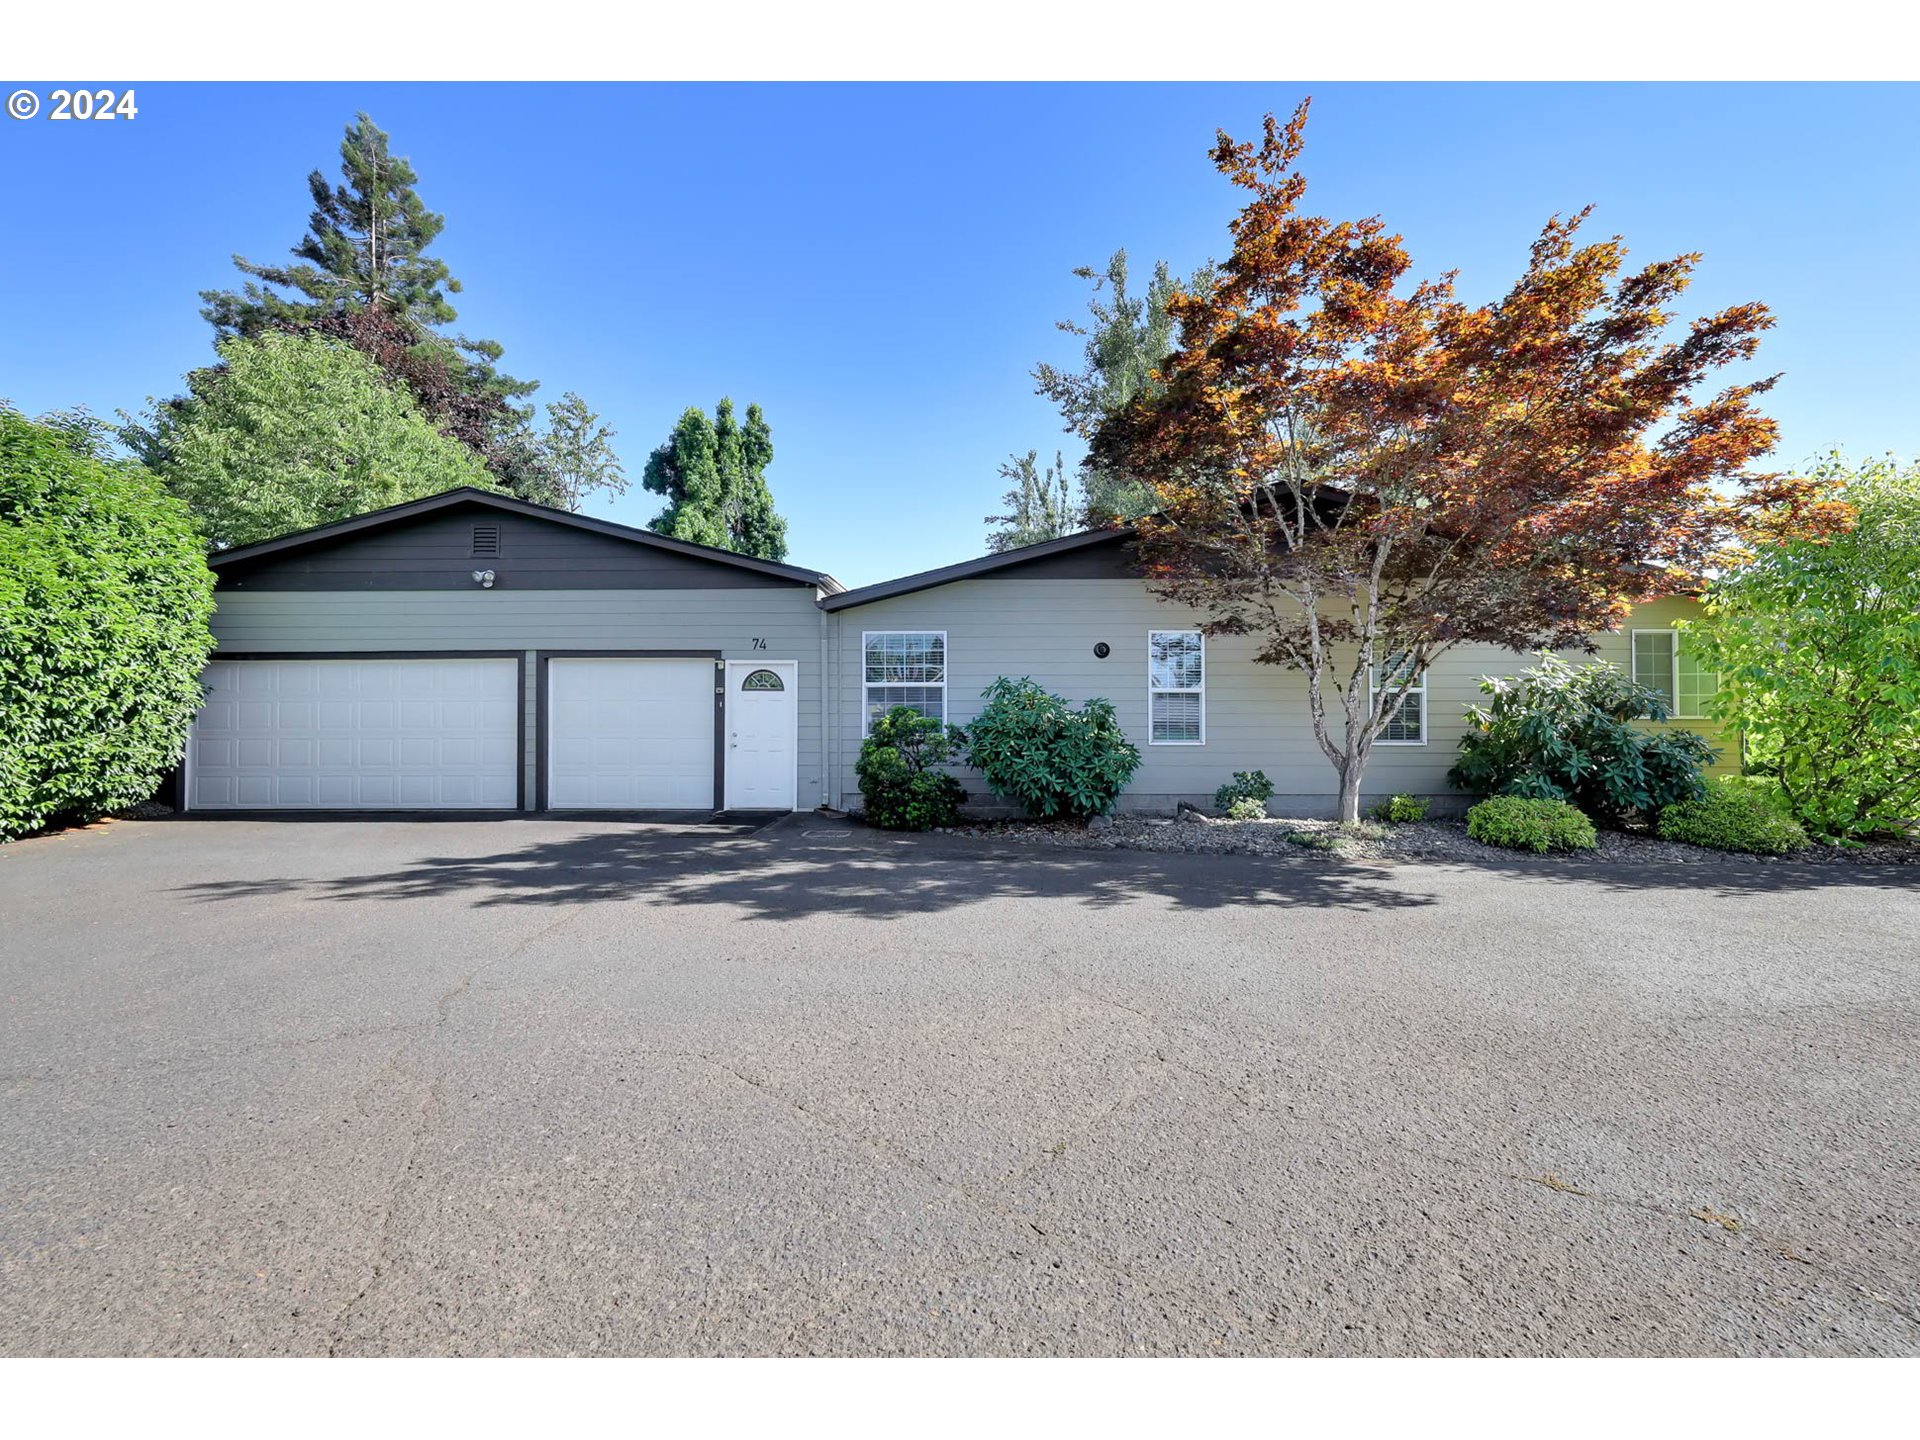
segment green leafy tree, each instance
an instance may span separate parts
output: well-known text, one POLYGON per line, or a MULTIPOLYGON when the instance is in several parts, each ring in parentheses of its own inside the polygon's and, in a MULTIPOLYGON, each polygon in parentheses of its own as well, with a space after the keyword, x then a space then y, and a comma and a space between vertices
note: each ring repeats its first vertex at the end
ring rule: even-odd
POLYGON ((276 328, 343 341, 373 360, 392 383, 405 389, 438 430, 472 449, 503 488, 524 499, 550 505, 563 504, 563 487, 542 437, 531 425, 530 412, 480 381, 449 343, 420 331, 413 323, 397 315, 374 309, 342 309, 305 323, 286 322, 276 328))
POLYGON ((616 432, 574 392, 567 391, 558 403, 548 405, 548 426, 539 447, 554 482, 558 507, 578 511, 587 496, 599 490, 614 496, 625 492, 629 483, 612 443, 616 432))
POLYGON ((188 724, 202 701, 198 677, 211 648, 212 578, 186 508, 137 463, 107 458, 107 432, 82 411, 61 412, 36 425, 0 402, 0 841, 53 823, 84 822, 147 798, 180 757, 188 724))
POLYGON ((649 528, 672 537, 776 561, 786 559, 786 520, 776 513, 765 473, 773 458, 772 436, 759 405, 749 405, 744 426, 737 421, 731 399, 722 398, 711 421, 699 407, 688 407, 667 440, 650 455, 643 476, 643 487, 666 498, 666 506, 649 528))
POLYGON ((495 366, 503 351, 497 342, 444 333, 458 316, 448 297, 462 289, 444 262, 426 253, 444 230, 445 217, 428 210, 415 188, 419 178, 408 160, 391 152, 389 137, 363 111, 347 129, 340 148, 342 183, 333 185, 319 169, 307 177, 313 205, 306 234, 294 248, 291 264, 262 264, 235 254, 234 263, 248 277, 241 290, 205 290, 203 314, 224 337, 252 337, 274 327, 305 327, 342 312, 368 309, 401 319, 419 338, 455 356, 466 389, 508 398, 526 395, 538 386, 501 374, 495 366))
POLYGON ((406 392, 392 385, 370 359, 347 345, 311 336, 272 331, 253 339, 228 339, 218 346, 222 365, 191 375, 189 396, 154 406, 147 422, 127 425, 121 436, 192 509, 209 543, 216 549, 251 543, 464 485, 495 489, 488 472, 470 450, 437 431, 406 392))
POLYGON ((1766 548, 1710 584, 1703 617, 1690 632, 1702 662, 1719 674, 1715 713, 1743 735, 1748 768, 1775 777, 1793 813, 1808 829, 1835 837, 1920 828, 1920 465, 1901 466, 1889 458, 1852 466, 1836 454, 1815 467, 1813 478, 1848 499, 1856 515, 1852 528, 1823 541, 1797 539, 1766 548))
POLYGON ((1080 516, 1073 503, 1068 472, 1057 451, 1054 465, 1041 472, 1037 465, 1037 452, 1031 450, 1023 457, 1012 457, 1000 466, 1000 476, 1011 484, 1001 502, 1007 513, 986 517, 987 524, 999 527, 989 535, 988 549, 995 553, 1056 538, 1080 529, 1080 516))

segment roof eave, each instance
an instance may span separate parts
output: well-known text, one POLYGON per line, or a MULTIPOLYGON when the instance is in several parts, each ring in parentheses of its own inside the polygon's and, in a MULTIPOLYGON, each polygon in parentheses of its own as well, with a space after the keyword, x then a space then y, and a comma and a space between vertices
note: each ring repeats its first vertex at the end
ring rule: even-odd
POLYGON ((342 520, 209 555, 207 565, 217 571, 226 566, 323 543, 460 504, 473 503, 583 529, 630 542, 811 585, 830 596, 844 592, 845 586, 828 574, 668 537, 643 529, 581 515, 469 486, 465 486, 342 520))
POLYGON ((1119 526, 1079 532, 1069 535, 850 590, 842 590, 819 601, 824 610, 837 611, 987 575, 1056 554, 1065 553, 1095 544, 1130 538, 1134 533, 1132 526, 1119 526))

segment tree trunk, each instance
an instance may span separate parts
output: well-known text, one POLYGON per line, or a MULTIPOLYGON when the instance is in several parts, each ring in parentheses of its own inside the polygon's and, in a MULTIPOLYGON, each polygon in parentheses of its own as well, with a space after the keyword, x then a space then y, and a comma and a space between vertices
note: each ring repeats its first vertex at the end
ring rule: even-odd
POLYGON ((1365 762, 1359 757, 1349 753, 1339 768, 1338 819, 1344 823, 1355 823, 1360 819, 1360 786, 1365 762))

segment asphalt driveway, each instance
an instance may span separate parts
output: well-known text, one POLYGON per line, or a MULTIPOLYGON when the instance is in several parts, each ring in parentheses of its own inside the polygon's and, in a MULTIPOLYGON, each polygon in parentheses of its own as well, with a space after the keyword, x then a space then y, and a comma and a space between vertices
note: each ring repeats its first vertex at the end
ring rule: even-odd
POLYGON ((763 831, 556 820, 453 823, 127 822, 0 849, 0 1349, 6 1353, 1909 1354, 1920 1352, 1920 906, 1913 872, 1623 872, 1112 854, 888 837, 802 816, 763 831))

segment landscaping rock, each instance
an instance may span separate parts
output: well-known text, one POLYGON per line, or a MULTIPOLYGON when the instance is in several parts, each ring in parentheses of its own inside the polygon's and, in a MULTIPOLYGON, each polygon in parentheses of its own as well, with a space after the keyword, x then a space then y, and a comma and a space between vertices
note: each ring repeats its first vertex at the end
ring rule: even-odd
POLYGON ((1832 865, 1920 865, 1920 843, 1898 842, 1846 847, 1817 846, 1778 858, 1716 851, 1659 839, 1649 834, 1601 830, 1595 851, 1520 856, 1469 839, 1463 820, 1439 820, 1405 824, 1344 826, 1331 820, 1284 818, 1242 821, 1215 819, 1184 805, 1175 822, 1164 816, 1122 814, 1088 822, 1012 820, 976 822, 955 827, 955 834, 1025 843, 1080 848, 1273 856, 1309 863, 1370 860, 1446 863, 1522 863, 1546 866, 1631 865, 1652 864, 1739 868, 1832 865))

